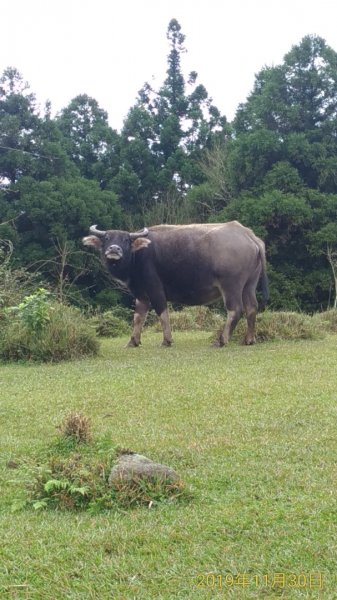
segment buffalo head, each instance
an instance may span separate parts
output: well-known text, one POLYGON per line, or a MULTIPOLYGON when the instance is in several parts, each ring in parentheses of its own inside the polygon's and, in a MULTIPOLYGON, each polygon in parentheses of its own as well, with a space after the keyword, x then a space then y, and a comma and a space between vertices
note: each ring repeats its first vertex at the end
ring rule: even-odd
POLYGON ((82 241, 84 245, 93 247, 101 253, 102 258, 107 265, 111 273, 116 275, 119 278, 124 270, 128 267, 132 254, 137 251, 147 247, 152 242, 147 238, 148 230, 147 228, 135 233, 129 233, 125 231, 115 230, 108 230, 106 231, 98 230, 96 225, 92 225, 89 230, 91 235, 84 237, 82 241))

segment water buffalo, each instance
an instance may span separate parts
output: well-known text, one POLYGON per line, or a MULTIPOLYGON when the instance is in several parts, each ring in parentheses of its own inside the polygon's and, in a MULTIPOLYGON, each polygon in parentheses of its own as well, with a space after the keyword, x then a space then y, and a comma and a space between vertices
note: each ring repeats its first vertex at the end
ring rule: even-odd
POLYGON ((227 344, 238 321, 244 312, 247 320, 245 344, 253 344, 255 340, 255 324, 257 311, 256 288, 261 277, 264 303, 268 298, 268 284, 264 243, 253 232, 236 221, 226 223, 181 225, 160 225, 147 228, 135 233, 117 230, 99 231, 95 225, 90 227, 90 235, 83 238, 84 245, 93 247, 98 250, 113 279, 121 283, 132 293, 136 300, 132 336, 127 346, 136 346, 140 344, 141 331, 150 307, 153 307, 160 319, 163 331, 163 345, 170 346, 172 341, 167 305, 167 301, 190 305, 210 304, 222 297, 227 311, 227 320, 215 343, 219 347, 227 344))

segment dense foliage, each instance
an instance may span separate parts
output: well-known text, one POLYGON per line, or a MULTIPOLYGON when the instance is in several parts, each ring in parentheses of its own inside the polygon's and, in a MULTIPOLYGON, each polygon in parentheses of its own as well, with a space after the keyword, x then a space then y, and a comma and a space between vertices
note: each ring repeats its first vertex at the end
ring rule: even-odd
POLYGON ((185 38, 177 21, 172 18, 167 33, 169 48, 166 77, 158 91, 145 82, 119 133, 110 127, 107 114, 94 99, 84 94, 78 96, 53 119, 49 103, 40 113, 29 87, 15 68, 7 68, 0 79, 0 238, 14 247, 13 258, 16 266, 36 271, 55 288, 60 300, 67 296, 75 303, 86 301, 107 308, 118 301, 118 293, 106 290, 108 280, 97 259, 81 248, 81 238, 93 222, 104 228, 136 228, 161 222, 178 223, 237 219, 251 227, 266 241, 270 275, 272 308, 315 311, 336 304, 337 248, 337 53, 318 36, 307 36, 285 56, 282 64, 264 68, 257 74, 254 87, 246 102, 239 106, 232 125, 217 109, 194 71, 185 78, 182 67, 185 38))

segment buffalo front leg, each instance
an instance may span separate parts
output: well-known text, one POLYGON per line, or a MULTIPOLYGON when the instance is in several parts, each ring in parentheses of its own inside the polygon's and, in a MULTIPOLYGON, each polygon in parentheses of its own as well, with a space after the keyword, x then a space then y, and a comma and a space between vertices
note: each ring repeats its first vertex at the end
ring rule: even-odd
POLYGON ((129 347, 136 347, 140 345, 141 332, 147 316, 150 307, 149 302, 138 300, 136 300, 135 310, 134 314, 133 323, 133 329, 131 337, 127 345, 129 347))
POLYGON ((150 297, 151 304, 159 318, 161 325, 163 333, 163 337, 162 346, 171 346, 172 342, 172 337, 166 298, 161 282, 157 280, 155 288, 152 288, 152 293, 150 297))

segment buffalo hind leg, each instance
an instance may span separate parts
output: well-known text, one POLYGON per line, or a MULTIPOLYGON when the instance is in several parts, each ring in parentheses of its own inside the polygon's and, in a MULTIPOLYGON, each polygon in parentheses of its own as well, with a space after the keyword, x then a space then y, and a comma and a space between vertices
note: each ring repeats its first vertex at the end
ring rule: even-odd
POLYGON ((241 301, 239 298, 233 299, 226 299, 226 301, 224 297, 225 308, 227 308, 227 319, 225 325, 223 329, 220 333, 217 340, 212 344, 216 347, 221 347, 228 344, 234 330, 243 313, 243 306, 241 301))
POLYGON ((142 328, 144 324, 150 307, 149 302, 144 301, 136 300, 135 310, 134 314, 133 323, 133 329, 131 337, 126 347, 136 347, 140 345, 140 341, 142 328))
POLYGON ((243 301, 244 309, 247 321, 247 329, 244 341, 245 345, 253 345, 256 341, 255 330, 256 318, 258 309, 258 305, 255 292, 255 288, 250 284, 243 290, 243 301))

